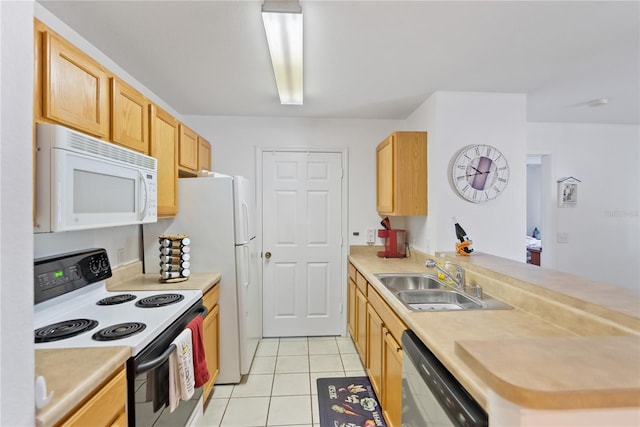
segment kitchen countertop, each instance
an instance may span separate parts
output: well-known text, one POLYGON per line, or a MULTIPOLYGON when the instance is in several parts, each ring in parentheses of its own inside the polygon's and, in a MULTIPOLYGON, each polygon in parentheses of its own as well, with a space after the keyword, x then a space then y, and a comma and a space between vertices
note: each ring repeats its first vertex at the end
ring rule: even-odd
POLYGON ((453 311, 445 312, 414 312, 409 310, 383 285, 375 278, 374 274, 408 272, 437 273, 424 267, 424 261, 428 256, 414 250, 410 259, 387 259, 376 257, 376 247, 351 247, 350 261, 396 312, 480 404, 487 409, 487 388, 491 387, 496 393, 520 406, 537 409, 567 409, 637 407, 640 403, 640 305, 639 296, 631 291, 543 268, 480 253, 464 258, 448 252, 446 259, 465 266, 468 284, 481 284, 486 293, 512 305, 512 310, 453 311), (563 282, 568 290, 565 295, 563 282))
POLYGON ((189 276, 188 280, 180 282, 168 283, 159 282, 159 274, 142 274, 142 262, 135 262, 114 270, 111 278, 106 280, 106 286, 108 291, 162 291, 171 290, 175 291, 186 290, 199 290, 204 293, 221 280, 221 274, 217 272, 207 273, 194 273, 189 276))
MULTIPOLYGON (((129 347, 101 347, 99 348, 50 349, 35 350, 35 376, 45 376, 48 390, 54 390, 53 398, 49 405, 36 411, 36 427, 51 427, 71 411, 125 363, 131 355, 129 347)), ((115 292, 148 290, 157 291, 199 290, 204 293, 221 280, 221 273, 206 273, 192 274, 187 281, 172 283, 159 283, 157 274, 142 274, 142 262, 135 262, 113 270, 113 276, 106 281, 107 290, 115 292)))
POLYGON ((46 407, 36 410, 36 427, 47 427, 55 424, 71 411, 104 382, 117 370, 122 367, 131 354, 129 347, 102 347, 100 348, 44 349, 35 351, 35 376, 44 376, 47 386, 47 391, 54 391, 52 399, 46 407), (61 369, 61 367, 68 367, 68 369, 61 369))

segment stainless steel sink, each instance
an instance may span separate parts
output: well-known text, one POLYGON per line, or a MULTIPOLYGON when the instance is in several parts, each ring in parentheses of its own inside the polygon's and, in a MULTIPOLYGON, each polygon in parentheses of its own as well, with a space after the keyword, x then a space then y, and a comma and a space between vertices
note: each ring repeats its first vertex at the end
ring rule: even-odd
POLYGON ((504 310, 513 309, 513 307, 494 298, 485 294, 482 299, 473 297, 458 290, 449 288, 447 289, 439 289, 407 291, 398 291, 393 294, 407 307, 413 311, 438 311, 461 310, 504 310))
POLYGON ((456 290, 451 289, 447 290, 408 291, 395 292, 396 297, 408 307, 412 310, 417 311, 450 310, 459 310, 482 309, 483 305, 481 301, 472 298, 456 290))
POLYGON ((387 288, 407 307, 413 311, 437 311, 460 310, 496 310, 513 309, 513 307, 485 294, 482 298, 477 298, 452 287, 441 281, 435 275, 418 273, 382 273, 373 275, 387 288))
POLYGON ((388 273, 386 274, 375 274, 375 277, 384 285, 392 291, 424 290, 433 289, 445 289, 450 287, 442 282, 435 275, 416 273, 388 273))

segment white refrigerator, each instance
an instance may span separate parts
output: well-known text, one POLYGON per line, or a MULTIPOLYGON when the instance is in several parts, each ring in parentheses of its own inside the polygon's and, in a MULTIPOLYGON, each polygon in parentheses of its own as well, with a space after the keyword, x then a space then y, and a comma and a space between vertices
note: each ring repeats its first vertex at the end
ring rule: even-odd
POLYGON ((143 226, 145 272, 149 274, 159 272, 159 255, 158 236, 164 234, 188 234, 190 238, 191 273, 221 272, 220 291, 220 371, 216 383, 222 384, 239 383, 241 376, 248 373, 262 332, 262 302, 261 284, 258 276, 259 254, 256 241, 255 224, 255 201, 253 184, 244 177, 215 174, 205 177, 179 179, 179 212, 176 217, 143 226))

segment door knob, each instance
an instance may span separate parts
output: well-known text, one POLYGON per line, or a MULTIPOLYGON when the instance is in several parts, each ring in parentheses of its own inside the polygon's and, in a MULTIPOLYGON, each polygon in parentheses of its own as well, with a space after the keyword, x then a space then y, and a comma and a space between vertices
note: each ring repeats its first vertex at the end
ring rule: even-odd
POLYGON ((270 253, 272 252, 266 252, 265 254, 265 258, 268 259, 270 259, 272 254, 270 253))

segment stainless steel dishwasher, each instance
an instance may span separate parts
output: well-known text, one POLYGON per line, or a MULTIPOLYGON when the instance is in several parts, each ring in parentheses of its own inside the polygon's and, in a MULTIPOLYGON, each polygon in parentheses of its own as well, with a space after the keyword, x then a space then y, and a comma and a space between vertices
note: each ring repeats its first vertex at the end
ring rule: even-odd
POLYGON ((402 392, 403 407, 402 412, 402 427, 453 426, 488 426, 488 415, 483 409, 468 393, 463 387, 411 330, 406 330, 402 336, 403 353, 402 392))

